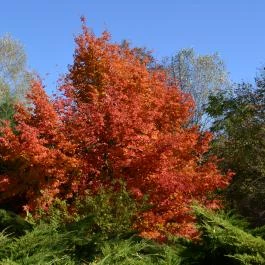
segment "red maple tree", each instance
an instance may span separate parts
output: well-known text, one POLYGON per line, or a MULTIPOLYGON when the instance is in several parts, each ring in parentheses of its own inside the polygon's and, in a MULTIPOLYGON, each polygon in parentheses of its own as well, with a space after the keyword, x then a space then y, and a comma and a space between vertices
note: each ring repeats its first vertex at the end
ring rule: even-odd
POLYGON ((224 176, 217 170, 215 158, 211 157, 206 159, 204 155, 208 150, 211 137, 210 133, 200 133, 197 127, 189 127, 188 122, 191 117, 194 103, 189 95, 183 93, 176 87, 169 84, 167 76, 162 70, 156 69, 148 70, 147 66, 149 57, 139 58, 133 49, 109 42, 110 36, 106 31, 98 38, 83 24, 83 33, 76 38, 77 45, 74 56, 74 62, 60 87, 60 92, 55 100, 48 99, 40 82, 33 82, 31 91, 28 97, 31 103, 30 107, 17 106, 16 125, 13 130, 7 122, 0 130, 0 165, 2 169, 0 173, 1 192, 0 203, 12 203, 27 209, 47 208, 56 197, 67 199, 85 194, 87 189, 95 191, 102 185, 110 185, 115 180, 123 180, 136 201, 147 195, 151 208, 140 215, 134 225, 143 236, 151 238, 163 238, 168 232, 193 237, 196 233, 193 216, 190 212, 190 205, 195 200, 209 207, 219 207, 219 200, 208 195, 218 188, 224 188, 228 184, 230 175, 224 176))

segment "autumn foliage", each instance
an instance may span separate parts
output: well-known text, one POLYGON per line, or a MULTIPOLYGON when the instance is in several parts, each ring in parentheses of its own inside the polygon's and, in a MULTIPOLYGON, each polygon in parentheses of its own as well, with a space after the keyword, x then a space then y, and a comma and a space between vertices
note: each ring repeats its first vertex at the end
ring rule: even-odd
POLYGON ((133 49, 109 42, 110 36, 105 31, 99 39, 83 24, 83 33, 76 38, 76 47, 73 65, 69 67, 69 72, 63 80, 56 98, 52 101, 45 93, 40 81, 33 81, 28 98, 31 103, 28 107, 18 106, 15 118, 16 124, 15 128, 11 128, 8 122, 0 129, 0 204, 5 205, 16 205, 18 210, 34 210, 37 206, 46 210, 57 197, 71 201, 78 196, 82 197, 87 189, 97 193, 99 187, 113 185, 113 180, 121 180, 125 182, 128 190, 137 202, 146 196, 151 207, 140 215, 134 225, 144 237, 163 238, 168 232, 192 237, 196 234, 193 218, 189 211, 191 203, 195 200, 211 208, 219 207, 219 200, 210 194, 218 188, 224 188, 228 184, 229 176, 222 176, 217 169, 215 159, 205 157, 211 137, 209 133, 200 133, 197 127, 189 127, 188 122, 191 117, 194 104, 190 96, 181 92, 177 87, 170 85, 164 71, 147 68, 148 58, 139 58, 133 49))

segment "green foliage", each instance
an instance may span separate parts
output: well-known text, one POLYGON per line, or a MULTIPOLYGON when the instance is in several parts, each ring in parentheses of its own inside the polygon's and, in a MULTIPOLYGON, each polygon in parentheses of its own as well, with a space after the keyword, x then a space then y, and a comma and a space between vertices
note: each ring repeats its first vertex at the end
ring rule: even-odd
POLYGON ((88 193, 83 200, 77 201, 78 214, 83 217, 87 217, 88 215, 92 215, 94 220, 94 228, 96 232, 100 231, 103 236, 107 238, 120 235, 120 234, 129 233, 133 232, 132 229, 133 222, 137 215, 141 210, 143 204, 136 203, 126 190, 125 186, 122 184, 116 191, 112 188, 107 189, 101 189, 99 193, 94 195, 88 193))
POLYGON ((230 265, 244 264, 249 265, 260 265, 265 264, 265 241, 260 237, 252 235, 252 230, 249 229, 248 224, 245 220, 231 213, 220 212, 218 213, 207 210, 198 206, 194 206, 194 211, 197 217, 198 227, 201 234, 200 239, 194 241, 182 238, 173 238, 166 243, 159 245, 153 242, 143 241, 137 242, 132 239, 120 241, 113 241, 105 242, 101 247, 101 254, 95 259, 93 264, 179 264, 183 265, 200 264, 219 265, 223 264, 230 265))
MULTIPOLYGON (((236 225, 236 219, 232 218, 225 214, 218 214, 197 206, 194 207, 199 229, 203 235, 200 243, 201 247, 201 253, 203 253, 204 259, 209 264, 260 264, 258 265, 265 264, 265 241, 260 237, 255 237, 249 232, 236 225)), ((239 223, 243 224, 239 219, 239 223)))
POLYGON ((181 259, 174 250, 169 246, 159 245, 151 241, 147 241, 135 236, 129 239, 126 231, 118 237, 108 239, 103 237, 100 232, 96 233, 88 233, 93 231, 94 225, 88 218, 84 218, 69 225, 55 228, 55 222, 46 223, 42 220, 35 224, 32 230, 17 238, 12 237, 0 232, 0 264, 59 264, 140 264, 162 264, 160 265, 180 264, 181 259))
POLYGON ((68 248, 69 243, 68 239, 65 234, 60 234, 55 230, 47 225, 41 225, 34 228, 33 230, 18 238, 14 238, 11 240, 7 235, 1 234, 1 243, 4 239, 4 244, 2 243, 0 247, 0 265, 13 264, 23 264, 27 265, 40 264, 54 264, 58 265, 69 264, 75 264, 71 258, 67 255, 65 253, 68 248))
POLYGON ((70 265, 75 264, 108 265, 113 264, 126 265, 124 264, 141 265, 157 264, 160 265, 174 265, 181 264, 181 258, 171 247, 157 244, 153 242, 137 238, 125 239, 117 239, 107 240, 96 246, 96 251, 92 252, 88 245, 86 248, 86 258, 79 255, 79 249, 71 242, 73 233, 61 233, 47 225, 39 225, 34 228, 34 230, 17 239, 11 239, 6 235, 0 234, 0 265, 13 264, 24 264, 28 265, 39 264, 70 265))
POLYGON ((227 197, 231 204, 235 209, 239 210, 241 214, 247 217, 256 225, 265 224, 265 191, 264 189, 265 179, 265 82, 264 73, 256 80, 256 88, 248 84, 244 84, 239 85, 237 90, 229 94, 220 94, 216 96, 211 96, 209 102, 207 112, 214 120, 212 130, 215 134, 215 138, 212 148, 212 152, 222 159, 220 164, 221 168, 225 171, 229 169, 233 170, 236 174, 231 185, 228 190, 227 197))
POLYGON ((260 226, 258 227, 252 228, 251 230, 251 234, 255 236, 258 236, 264 239, 265 241, 265 226, 260 226))
POLYGON ((5 95, 1 100, 0 98, 0 127, 2 122, 1 120, 6 121, 4 120, 8 120, 12 123, 12 127, 14 125, 14 121, 13 117, 15 113, 15 109, 14 106, 15 104, 14 99, 12 99, 9 95, 5 95))
POLYGON ((264 235, 264 229, 256 230, 249 229, 247 222, 237 216, 230 213, 220 212, 217 213, 198 206, 194 206, 194 211, 197 217, 198 228, 201 234, 199 239, 194 241, 183 238, 172 238, 168 241, 164 243, 159 243, 149 240, 143 239, 135 235, 130 235, 124 230, 115 235, 112 232, 106 236, 106 230, 95 230, 95 220, 87 214, 87 217, 78 217, 72 218, 70 223, 63 224, 64 218, 69 214, 65 214, 64 203, 58 203, 50 213, 54 213, 53 219, 50 223, 47 215, 41 220, 36 221, 31 230, 29 230, 17 237, 10 236, 4 232, 0 233, 0 265, 13 264, 25 264, 29 265, 38 264, 63 264, 120 265, 130 264, 135 265, 190 265, 195 264, 200 265, 219 265, 223 264, 230 265, 260 265, 265 264, 265 241, 259 235, 264 235), (102 236, 102 231, 104 231, 105 236, 102 236))
POLYGON ((92 261, 94 256, 98 255, 101 251, 100 248, 109 240, 125 240, 132 236, 135 232, 132 228, 133 221, 137 212, 139 212, 141 208, 141 204, 137 205, 135 202, 127 192, 123 184, 119 184, 115 189, 102 189, 96 194, 87 193, 84 197, 80 197, 76 200, 74 209, 69 207, 66 201, 64 201, 57 199, 47 212, 41 210, 36 213, 37 218, 33 218, 30 213, 26 219, 37 226, 44 224, 61 234, 66 233, 70 243, 68 247, 74 251, 71 254, 75 259, 80 260, 92 261))
MULTIPOLYGON (((68 203, 57 198, 48 211, 38 210, 37 215, 40 222, 48 223, 55 228, 60 227, 71 227, 71 229, 77 228, 77 230, 82 230, 81 226, 85 223, 89 222, 89 233, 93 234, 94 233, 101 234, 104 239, 115 237, 125 233, 132 234, 136 232, 132 230, 133 222, 137 215, 143 208, 145 204, 144 201, 136 203, 129 193, 126 190, 125 185, 121 183, 114 187, 104 188, 101 189, 95 194, 88 192, 82 197, 78 196, 70 208, 68 203)), ((28 217, 31 222, 35 222, 34 219, 28 217)))
POLYGON ((144 240, 136 240, 132 238, 132 239, 107 242, 100 247, 101 255, 91 264, 96 265, 107 265, 114 264, 125 265, 129 264, 134 265, 147 265, 151 264, 164 265, 176 265, 181 264, 181 258, 173 248, 165 245, 158 245, 153 242, 144 240))
POLYGON ((12 235, 13 236, 19 236, 25 233, 25 231, 30 230, 32 229, 32 225, 26 221, 21 217, 11 212, 8 212, 2 209, 0 209, 0 231, 6 230, 5 231, 5 232, 12 235))
POLYGON ((45 223, 48 224, 56 229, 59 227, 63 228, 68 224, 79 220, 79 218, 76 213, 71 213, 69 210, 69 206, 66 201, 57 198, 49 208, 45 211, 42 209, 37 209, 33 216, 31 213, 27 213, 27 218, 26 216, 27 221, 36 225, 37 224, 45 223))
POLYGON ((73 231, 72 240, 75 244, 76 254, 80 259, 92 261, 93 257, 97 255, 101 251, 101 247, 111 240, 125 240, 136 233, 132 228, 134 219, 137 213, 140 209, 137 206, 135 202, 127 192, 123 184, 115 190, 110 188, 108 189, 102 189, 95 195, 89 193, 82 199, 79 198, 76 202, 76 207, 77 211, 76 213, 75 222, 70 223, 65 227, 69 231, 73 231))

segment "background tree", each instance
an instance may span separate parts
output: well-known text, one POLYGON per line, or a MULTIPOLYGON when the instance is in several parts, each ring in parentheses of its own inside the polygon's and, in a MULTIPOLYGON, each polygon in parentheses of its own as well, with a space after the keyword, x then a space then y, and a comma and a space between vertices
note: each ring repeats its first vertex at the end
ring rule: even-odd
POLYGON ((5 36, 0 39, 0 119, 8 119, 10 120, 14 113, 14 104, 19 101, 22 102, 24 101, 26 92, 29 88, 29 83, 32 76, 27 70, 26 65, 26 55, 23 46, 17 41, 13 39, 9 36, 5 36))
POLYGON ((265 78, 264 70, 256 80, 256 86, 244 83, 238 85, 237 89, 232 93, 225 93, 210 97, 209 105, 207 109, 208 114, 214 119, 212 130, 216 135, 213 146, 213 152, 223 159, 220 164, 224 170, 231 169, 236 173, 232 183, 227 192, 227 196, 235 208, 239 209, 242 214, 250 218, 256 224, 265 224, 265 191, 264 187, 265 183, 265 93, 265 78))
POLYGON ((194 124, 199 124, 202 129, 208 129, 209 123, 209 118, 205 112, 205 108, 207 105, 209 95, 218 93, 220 91, 228 89, 231 85, 223 60, 216 53, 209 55, 197 55, 192 47, 191 49, 182 49, 173 57, 166 59, 165 66, 167 68, 172 81, 183 91, 191 94, 195 102, 195 112, 191 122, 194 124))

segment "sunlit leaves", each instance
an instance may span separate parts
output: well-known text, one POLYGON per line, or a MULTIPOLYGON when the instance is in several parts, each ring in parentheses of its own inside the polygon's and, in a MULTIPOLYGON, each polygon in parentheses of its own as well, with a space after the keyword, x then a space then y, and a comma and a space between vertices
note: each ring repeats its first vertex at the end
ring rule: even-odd
POLYGON ((145 60, 141 59, 128 47, 109 43, 110 35, 104 32, 99 39, 83 25, 83 33, 76 38, 76 47, 73 65, 69 67, 69 72, 60 88, 61 95, 52 102, 46 95, 40 83, 34 83, 30 94, 31 108, 27 109, 19 107, 16 117, 16 134, 7 126, 3 129, 0 141, 0 159, 6 167, 1 179, 6 183, 1 201, 11 201, 18 196, 23 196, 23 205, 30 209, 37 207, 47 208, 56 197, 70 200, 74 197, 82 197, 87 190, 96 193, 101 187, 112 186, 114 180, 126 181, 127 189, 138 202, 146 195, 150 207, 136 220, 134 227, 145 237, 164 239, 168 233, 196 236, 193 217, 190 212, 190 204, 196 200, 212 208, 219 207, 220 201, 209 194, 218 188, 226 186, 230 177, 221 175, 216 167, 214 158, 203 158, 211 138, 209 133, 200 134, 197 127, 187 127, 194 105, 189 95, 182 92, 176 87, 168 85, 166 74, 160 70, 148 71, 145 60))

